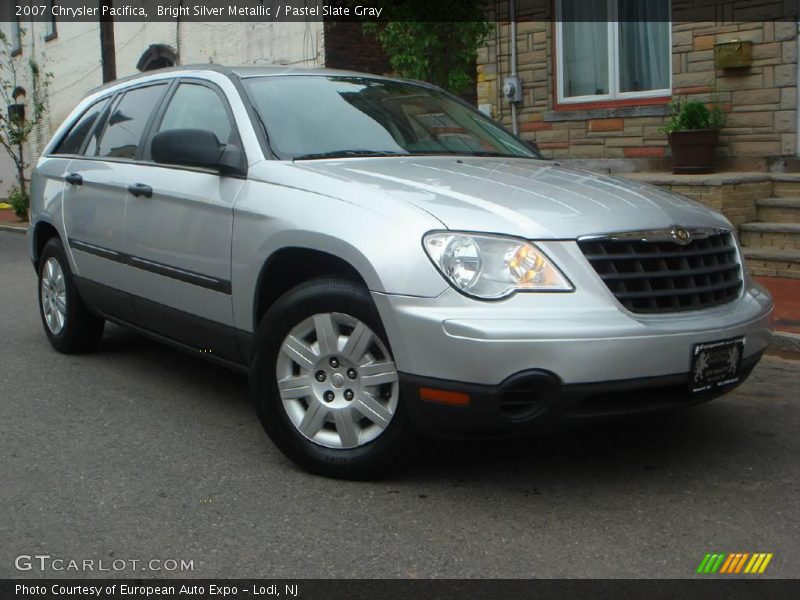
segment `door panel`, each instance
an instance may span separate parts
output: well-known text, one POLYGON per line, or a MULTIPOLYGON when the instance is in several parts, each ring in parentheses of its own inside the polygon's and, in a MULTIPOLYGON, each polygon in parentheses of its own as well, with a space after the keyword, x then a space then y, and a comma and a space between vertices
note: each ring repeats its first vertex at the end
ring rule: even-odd
MULTIPOLYGON (((113 104, 103 117, 95 116, 97 122, 85 127, 91 133, 85 142, 76 140, 67 150, 77 152, 82 146, 84 158, 75 158, 68 167, 64 196, 65 227, 70 248, 79 276, 123 292, 134 293, 134 287, 130 277, 131 267, 125 253, 125 219, 128 179, 132 162, 135 158, 145 132, 167 87, 166 82, 135 87, 124 92, 113 104)), ((133 314, 126 303, 121 314, 104 306, 96 307, 108 314, 127 319, 133 314)), ((72 131, 62 143, 68 145, 72 131)), ((91 119, 90 111, 86 111, 85 120, 91 119)), ((74 128, 80 130, 82 118, 74 128)))
MULTIPOLYGON (((234 346, 232 329, 224 328, 231 335, 213 335, 217 325, 229 326, 233 324, 231 292, 231 246, 234 202, 244 184, 244 180, 222 176, 210 170, 145 164, 131 165, 129 175, 129 192, 126 203, 126 251, 137 271, 132 280, 138 296, 150 302, 134 302, 143 326, 201 348, 205 338, 216 345, 203 350, 223 353, 234 346), (196 318, 194 327, 178 328, 174 319, 159 313, 151 303, 177 310, 196 318), (146 188, 147 194, 138 193, 146 188)), ((213 84, 186 78, 173 87, 172 95, 152 128, 151 137, 162 131, 181 129, 210 129, 222 144, 238 143, 238 135, 224 94, 213 84)), ((149 146, 145 145, 142 155, 144 160, 150 160, 149 146)))
POLYGON ((126 191, 126 174, 124 165, 85 159, 73 159, 68 168, 68 174, 78 174, 83 182, 79 185, 66 183, 64 191, 64 224, 73 257, 79 276, 126 291, 131 291, 121 259, 124 249, 124 226, 126 191))
POLYGON ((137 267, 130 280, 138 296, 221 324, 232 325, 232 306, 230 293, 233 204, 244 183, 241 179, 222 177, 216 174, 147 165, 129 165, 129 181, 131 185, 138 183, 150 186, 153 192, 151 197, 128 195, 126 221, 126 252, 130 257, 131 264, 137 267))

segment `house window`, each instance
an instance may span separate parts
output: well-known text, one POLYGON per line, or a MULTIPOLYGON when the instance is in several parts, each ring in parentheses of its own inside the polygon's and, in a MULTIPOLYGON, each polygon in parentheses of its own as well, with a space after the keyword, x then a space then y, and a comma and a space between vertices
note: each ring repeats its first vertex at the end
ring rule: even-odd
POLYGON ((556 40, 557 44, 557 90, 559 103, 579 103, 669 96, 671 92, 671 41, 670 0, 557 0, 556 40))
POLYGON ((57 33, 56 18, 53 9, 55 4, 55 0, 48 0, 47 5, 48 13, 46 14, 50 15, 49 19, 45 23, 45 41, 51 41, 57 37, 57 33))
POLYGON ((14 17, 11 23, 11 55, 14 56, 21 54, 22 50, 22 45, 21 41, 22 35, 19 17, 14 17))

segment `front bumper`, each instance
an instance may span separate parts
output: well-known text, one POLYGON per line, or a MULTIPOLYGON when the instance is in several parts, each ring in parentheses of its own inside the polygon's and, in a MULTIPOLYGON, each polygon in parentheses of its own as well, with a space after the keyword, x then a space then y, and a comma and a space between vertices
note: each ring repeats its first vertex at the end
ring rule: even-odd
POLYGON ((435 299, 373 293, 398 367, 408 406, 418 428, 438 435, 501 430, 524 431, 553 426, 551 421, 640 412, 703 402, 724 391, 708 395, 689 395, 688 382, 693 345, 744 336, 742 380, 748 375, 768 345, 772 334, 772 301, 765 289, 748 279, 741 297, 728 304, 703 310, 663 315, 635 315, 621 306, 595 275, 599 285, 584 284, 571 294, 518 294, 502 302, 478 302, 449 289, 435 299), (419 399, 419 387, 461 391, 471 396, 469 407, 436 405, 419 399), (516 413, 508 406, 512 396, 520 402, 516 413))
POLYGON ((727 393, 746 380, 761 357, 761 351, 742 360, 738 384, 709 392, 694 394, 689 391, 689 374, 581 384, 564 385, 552 374, 537 369, 515 374, 497 386, 469 384, 401 374, 400 379, 403 398, 413 424, 417 430, 428 435, 451 439, 487 438, 531 434, 568 428, 587 421, 622 417, 676 409, 706 402, 727 393), (419 391, 424 389, 446 390, 469 398, 469 404, 457 405, 427 400, 419 391))
POLYGON ((634 314, 624 309, 604 286, 573 293, 518 294, 502 302, 482 302, 465 297, 450 288, 435 299, 373 293, 399 371, 418 376, 485 385, 498 385, 516 373, 536 368, 556 375, 563 384, 591 383, 665 376, 689 372, 692 345, 741 336, 745 338, 744 358, 752 356, 766 349, 772 334, 772 301, 768 293, 756 283, 748 281, 741 298, 728 304, 703 310, 661 315, 634 314))

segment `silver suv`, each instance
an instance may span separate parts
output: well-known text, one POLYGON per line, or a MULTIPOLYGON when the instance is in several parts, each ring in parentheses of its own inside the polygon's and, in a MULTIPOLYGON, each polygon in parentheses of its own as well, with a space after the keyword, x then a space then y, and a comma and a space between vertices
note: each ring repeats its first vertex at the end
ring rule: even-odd
POLYGON ((404 456, 415 432, 460 439, 524 434, 603 417, 685 406, 714 398, 746 379, 769 341, 772 305, 769 295, 748 277, 730 222, 703 205, 646 185, 559 167, 460 100, 430 85, 346 72, 201 66, 162 71, 117 82, 92 92, 57 131, 34 172, 30 252, 39 277, 40 309, 46 335, 59 352, 89 351, 99 344, 106 319, 249 374, 254 402, 267 433, 285 454, 310 471, 338 477, 370 477, 404 456))

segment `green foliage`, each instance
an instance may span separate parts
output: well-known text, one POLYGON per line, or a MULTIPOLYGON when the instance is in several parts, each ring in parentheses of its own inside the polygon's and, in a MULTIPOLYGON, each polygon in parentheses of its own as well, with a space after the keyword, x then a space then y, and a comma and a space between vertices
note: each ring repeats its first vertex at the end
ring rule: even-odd
MULTIPOLYGON (((48 89, 52 74, 43 72, 38 63, 32 58, 26 62, 11 55, 11 43, 5 33, 0 30, 0 144, 11 158, 16 166, 18 185, 22 194, 27 197, 25 173, 28 166, 25 156, 24 148, 33 132, 46 117, 46 102, 48 89), (21 87, 27 88, 26 94, 27 98, 25 119, 9 119, 6 106, 15 103, 13 96, 15 90, 21 87)), ((20 39, 24 38, 25 30, 20 30, 20 39)))
POLYGON ((397 0, 386 5, 382 17, 389 20, 379 23, 370 22, 364 24, 365 31, 374 33, 389 58, 390 66, 403 77, 430 82, 457 94, 465 91, 474 82, 474 62, 479 48, 491 30, 491 25, 484 20, 483 8, 484 0, 438 0, 434 2, 419 0, 397 0), (421 15, 431 21, 418 21, 421 15))
POLYGON ((672 114, 670 120, 663 129, 666 133, 672 133, 677 131, 710 129, 715 130, 721 129, 724 123, 724 113, 717 102, 713 102, 711 108, 705 103, 697 100, 676 99, 671 104, 672 114))
POLYGON ((10 190, 8 202, 11 206, 16 216, 21 220, 25 219, 27 216, 30 203, 30 198, 28 192, 19 187, 15 187, 10 190))

